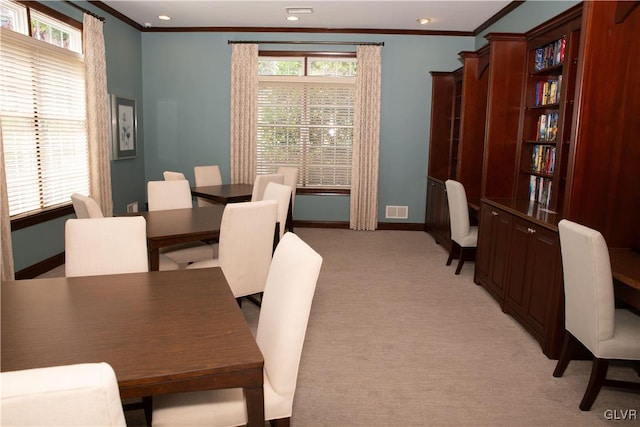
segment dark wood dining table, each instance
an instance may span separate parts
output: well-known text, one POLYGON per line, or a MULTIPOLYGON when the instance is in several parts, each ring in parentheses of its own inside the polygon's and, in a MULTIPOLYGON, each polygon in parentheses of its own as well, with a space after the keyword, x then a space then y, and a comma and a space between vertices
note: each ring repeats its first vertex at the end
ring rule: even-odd
POLYGON ((160 248, 181 243, 199 241, 213 240, 219 238, 221 220, 225 205, 212 205, 210 206, 170 210, 146 211, 133 214, 142 216, 146 219, 147 227, 147 242, 149 254, 149 269, 156 272, 159 268, 159 256, 160 248))
POLYGON ((640 311, 640 252, 630 248, 609 248, 610 259, 612 274, 614 281, 614 287, 615 297, 619 300, 640 311))
POLYGON ((249 426, 264 426, 263 357, 220 268, 200 269, 79 277, 3 281, 1 285, 1 371, 9 371, 79 363, 106 362, 112 366, 117 377, 121 398, 135 398, 182 392, 242 387, 246 398, 249 426))
POLYGON ((191 192, 192 196, 202 198, 215 203, 223 204, 239 202, 250 201, 252 196, 253 186, 252 184, 222 184, 224 185, 191 187, 191 192))

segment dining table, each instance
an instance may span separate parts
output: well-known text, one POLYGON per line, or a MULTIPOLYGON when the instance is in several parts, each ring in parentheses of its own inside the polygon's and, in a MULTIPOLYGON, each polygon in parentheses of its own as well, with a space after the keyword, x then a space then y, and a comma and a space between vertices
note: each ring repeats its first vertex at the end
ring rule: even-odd
POLYGON ((121 398, 147 398, 164 394, 228 388, 243 388, 248 412, 248 426, 264 426, 263 356, 220 268, 208 268, 124 274, 3 281, 1 285, 1 371, 10 371, 81 363, 106 362, 112 366, 117 378, 121 398))
POLYGON ((224 210, 224 205, 217 204, 209 206, 167 210, 146 211, 129 214, 142 216, 146 219, 147 243, 149 254, 149 269, 156 272, 159 268, 159 257, 161 248, 172 245, 189 242, 214 240, 219 237, 222 217, 224 210))
POLYGON ((251 200, 253 189, 253 184, 248 184, 237 183, 235 184, 228 184, 209 186, 199 186, 191 187, 191 192, 192 196, 202 198, 214 203, 224 204, 231 203, 249 201, 251 200))

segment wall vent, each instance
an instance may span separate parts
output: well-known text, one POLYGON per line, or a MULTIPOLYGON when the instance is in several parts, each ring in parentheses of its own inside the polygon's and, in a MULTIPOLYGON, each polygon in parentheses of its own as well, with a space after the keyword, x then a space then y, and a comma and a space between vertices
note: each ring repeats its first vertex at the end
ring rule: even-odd
POLYGON ((408 206, 391 206, 387 205, 386 208, 385 218, 394 219, 408 219, 408 206))

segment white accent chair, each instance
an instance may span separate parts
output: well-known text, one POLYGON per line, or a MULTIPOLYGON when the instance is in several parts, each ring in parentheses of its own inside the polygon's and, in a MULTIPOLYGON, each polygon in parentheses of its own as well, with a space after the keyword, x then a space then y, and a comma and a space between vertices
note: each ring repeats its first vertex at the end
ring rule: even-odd
POLYGON ((96 201, 92 198, 78 193, 72 193, 71 198, 72 202, 77 219, 94 218, 100 218, 104 217, 103 213, 100 207, 96 201))
POLYGON ((291 198, 291 189, 289 186, 282 184, 278 184, 274 182, 269 182, 264 190, 263 200, 274 200, 278 202, 277 217, 279 232, 279 239, 281 239, 286 231, 286 224, 291 198))
POLYGON ((589 411, 603 385, 640 391, 640 383, 606 379, 609 361, 613 359, 620 360, 640 361, 640 317, 627 309, 615 309, 613 281, 608 248, 604 238, 598 231, 563 218, 558 224, 562 258, 565 300, 565 336, 560 358, 553 373, 554 378, 562 376, 579 342, 591 352, 594 358, 590 377, 587 388, 579 407, 583 411, 589 411))
POLYGON ((464 262, 468 260, 474 260, 478 236, 478 226, 470 226, 469 211, 466 194, 464 187, 460 182, 450 179, 445 181, 449 210, 452 245, 446 265, 451 265, 452 260, 457 256, 459 260, 455 272, 456 275, 460 274, 464 262))
MULTIPOLYGON (((218 165, 208 165, 204 166, 194 166, 195 184, 196 187, 207 186, 214 186, 223 184, 221 173, 218 165)), ((198 206, 208 206, 213 204, 212 202, 207 200, 203 198, 198 197, 197 202, 198 206)))
POLYGON ((218 258, 194 263, 186 268, 198 268, 221 267, 235 297, 239 298, 263 292, 273 252, 273 246, 277 213, 277 202, 270 200, 256 202, 244 202, 227 204, 222 216, 219 240, 218 258))
POLYGON ((180 172, 169 171, 165 171, 164 170, 163 175, 164 180, 168 181, 183 180, 187 180, 184 174, 180 172))
POLYGON ((15 371, 1 372, 0 377, 2 392, 0 426, 126 426, 117 380, 112 367, 106 363, 86 363, 15 371))
POLYGON ((139 216, 117 217, 82 219, 68 219, 65 224, 65 276, 69 277, 142 272, 148 271, 148 258, 146 236, 146 222, 144 218, 139 216))
MULTIPOLYGON (((275 251, 267 279, 256 335, 256 341, 264 356, 264 394, 265 420, 271 421, 273 425, 289 425, 296 386, 299 367, 311 306, 323 258, 293 233, 286 233, 275 251)), ((157 427, 182 425, 197 426, 233 426, 247 424, 246 406, 241 388, 163 395, 153 398, 153 425, 157 427)))
MULTIPOLYGON (((191 192, 189 184, 187 180, 170 180, 166 181, 149 181, 147 185, 148 209, 152 211, 176 209, 184 209, 193 208, 193 204, 191 192)), ((203 242, 191 242, 171 246, 160 249, 160 253, 165 255, 175 262, 183 266, 190 263, 205 260, 212 259, 214 255, 214 248, 203 242)))
POLYGON ((295 200, 298 181, 299 169, 296 167, 287 167, 283 166, 278 168, 277 173, 284 175, 284 184, 290 186, 292 191, 290 211, 291 211, 291 215, 288 216, 287 221, 286 227, 287 231, 293 232, 293 210, 295 206, 295 200))
POLYGON ((284 184, 284 175, 278 174, 267 174, 265 175, 257 175, 254 181, 251 200, 252 202, 259 201, 263 200, 264 192, 268 183, 271 182, 275 182, 279 184, 284 184))

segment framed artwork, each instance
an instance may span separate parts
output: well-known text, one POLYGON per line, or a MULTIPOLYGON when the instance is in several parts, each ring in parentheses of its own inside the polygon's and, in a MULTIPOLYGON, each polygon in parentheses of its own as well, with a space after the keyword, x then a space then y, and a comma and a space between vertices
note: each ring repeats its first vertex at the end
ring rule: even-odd
POLYGON ((137 156, 137 117, 136 100, 112 95, 111 100, 112 141, 113 145, 113 159, 116 160, 134 158, 137 156))

